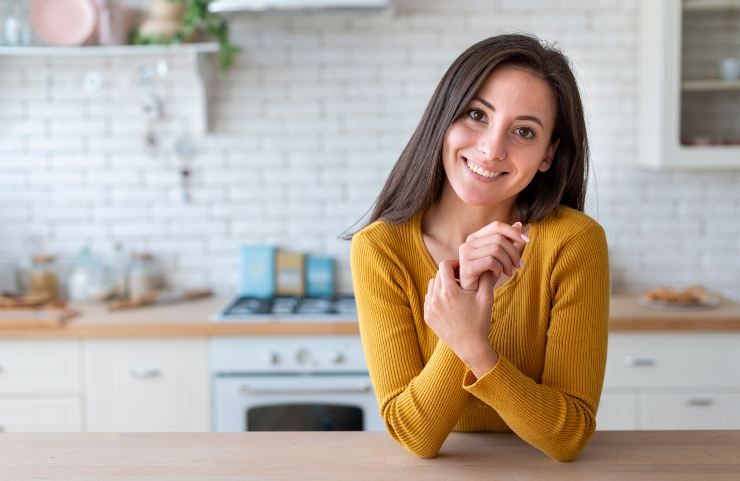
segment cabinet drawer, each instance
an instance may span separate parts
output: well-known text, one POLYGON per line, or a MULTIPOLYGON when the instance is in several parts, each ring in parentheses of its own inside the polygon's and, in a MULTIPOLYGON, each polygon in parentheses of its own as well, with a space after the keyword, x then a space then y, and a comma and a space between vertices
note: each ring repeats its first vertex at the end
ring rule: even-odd
POLYGON ((646 393, 639 395, 640 426, 644 429, 652 430, 673 429, 740 429, 740 392, 709 392, 694 391, 677 393, 646 393))
POLYGON ((119 341, 97 340, 85 341, 86 389, 86 429, 91 432, 160 432, 209 431, 209 392, 206 343, 205 339, 169 340, 138 340, 132 341, 119 341))
POLYGON ((684 387, 732 387, 740 385, 740 334, 714 334, 688 333, 686 334, 619 334, 610 336, 605 382, 605 386, 623 388, 684 387))
POLYGON ((0 399, 0 431, 5 432, 82 432, 81 417, 81 403, 79 399, 0 399))
POLYGON ((597 413, 597 430, 634 430, 638 428, 637 419, 637 395, 633 393, 603 392, 597 413))
POLYGON ((0 394, 70 393, 80 393, 80 349, 78 341, 0 341, 0 394))

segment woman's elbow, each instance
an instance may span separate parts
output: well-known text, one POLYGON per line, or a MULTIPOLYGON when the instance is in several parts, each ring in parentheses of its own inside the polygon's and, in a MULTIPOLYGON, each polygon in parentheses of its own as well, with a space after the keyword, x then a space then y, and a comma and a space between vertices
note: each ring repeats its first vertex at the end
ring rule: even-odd
POLYGON ((584 432, 577 436, 571 436, 566 440, 561 442, 557 442, 542 451, 552 459, 561 462, 569 462, 573 461, 578 457, 585 447, 593 434, 595 427, 593 425, 584 432))
POLYGON ((385 419, 386 428, 391 437, 408 452, 420 458, 429 459, 437 456, 441 448, 441 443, 434 442, 427 433, 414 431, 397 426, 385 419))

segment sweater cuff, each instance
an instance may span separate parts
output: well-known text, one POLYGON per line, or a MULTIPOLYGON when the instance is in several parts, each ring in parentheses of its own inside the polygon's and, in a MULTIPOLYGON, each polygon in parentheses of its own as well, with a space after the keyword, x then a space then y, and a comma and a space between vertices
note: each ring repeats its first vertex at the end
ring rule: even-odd
POLYGON ((467 369, 463 379, 463 388, 470 393, 495 409, 505 409, 510 402, 515 404, 519 394, 526 390, 525 384, 532 381, 521 373, 519 369, 505 357, 500 355, 497 364, 481 377, 477 379, 471 370, 467 369))

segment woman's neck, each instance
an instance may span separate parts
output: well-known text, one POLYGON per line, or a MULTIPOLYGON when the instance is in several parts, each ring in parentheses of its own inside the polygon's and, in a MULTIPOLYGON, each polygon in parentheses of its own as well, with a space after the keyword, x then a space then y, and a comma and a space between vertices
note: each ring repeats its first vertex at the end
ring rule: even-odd
POLYGON ((427 235, 435 239, 437 243, 446 246, 449 250, 455 249, 465 242, 468 236, 494 221, 512 224, 520 219, 516 210, 514 199, 495 206, 472 206, 464 203, 452 189, 449 185, 445 185, 439 200, 426 211, 422 220, 422 231, 427 235))

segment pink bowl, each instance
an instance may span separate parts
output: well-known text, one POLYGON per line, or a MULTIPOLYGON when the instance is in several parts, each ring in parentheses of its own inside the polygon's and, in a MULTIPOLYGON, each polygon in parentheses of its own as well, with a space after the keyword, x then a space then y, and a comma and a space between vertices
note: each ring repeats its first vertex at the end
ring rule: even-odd
POLYGON ((30 16, 31 24, 34 34, 47 44, 61 46, 80 46, 93 34, 97 20, 96 9, 92 0, 32 0, 30 16))

